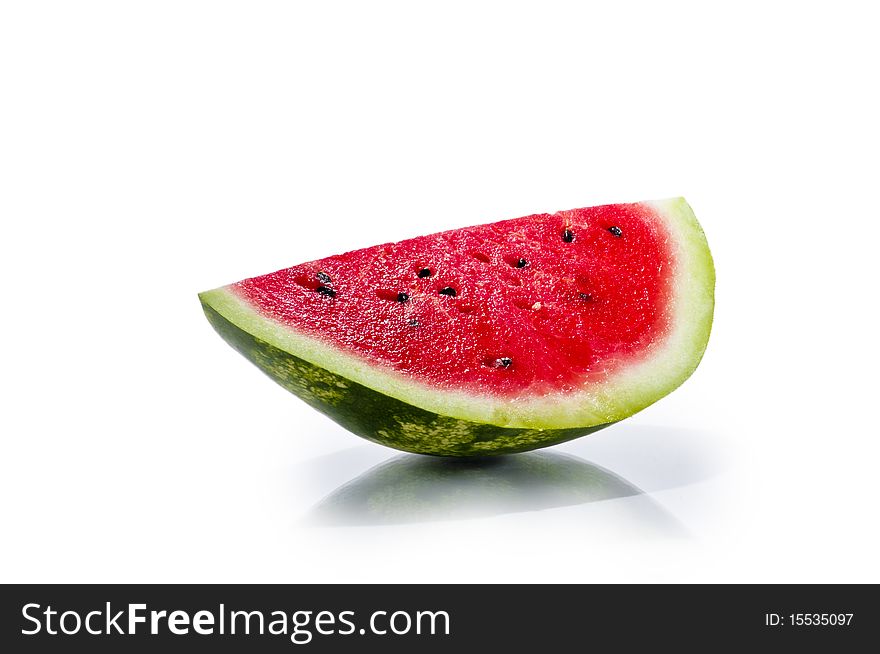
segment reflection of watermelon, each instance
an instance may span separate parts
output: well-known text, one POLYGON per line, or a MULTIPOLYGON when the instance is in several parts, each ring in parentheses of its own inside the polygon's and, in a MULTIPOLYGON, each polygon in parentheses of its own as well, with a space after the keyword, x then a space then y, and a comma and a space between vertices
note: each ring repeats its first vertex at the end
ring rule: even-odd
POLYGON ((633 414, 675 389, 695 370, 708 340, 713 313, 714 269, 704 234, 683 198, 656 202, 606 206, 536 215, 431 235, 329 257, 200 294, 208 319, 225 340, 288 390, 355 433, 388 446, 413 452, 463 456, 525 451, 581 436, 633 414))

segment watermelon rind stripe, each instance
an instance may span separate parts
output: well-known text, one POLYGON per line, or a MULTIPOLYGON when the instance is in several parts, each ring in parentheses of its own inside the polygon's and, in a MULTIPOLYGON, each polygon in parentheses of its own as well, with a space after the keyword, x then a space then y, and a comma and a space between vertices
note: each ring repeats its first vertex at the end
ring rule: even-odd
POLYGON ((430 412, 376 391, 306 361, 253 336, 225 318, 207 304, 203 304, 204 311, 213 327, 230 345, 283 387, 314 408, 355 434, 393 448, 415 453, 445 456, 482 456, 520 452, 570 440, 598 430, 607 425, 554 430, 510 428, 453 418, 430 412))

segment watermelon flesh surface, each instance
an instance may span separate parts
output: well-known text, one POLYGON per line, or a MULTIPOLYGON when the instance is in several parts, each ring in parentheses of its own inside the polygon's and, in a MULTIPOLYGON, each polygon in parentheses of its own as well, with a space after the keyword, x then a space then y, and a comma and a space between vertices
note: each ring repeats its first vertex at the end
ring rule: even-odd
POLYGON ((393 420, 379 429, 361 425, 352 431, 398 448, 438 454, 473 454, 477 443, 495 441, 484 453, 519 451, 568 438, 627 417, 673 389, 694 370, 705 348, 712 319, 714 271, 703 233, 686 203, 679 199, 649 203, 611 205, 535 215, 435 234, 340 254, 246 280, 202 294, 202 302, 216 328, 220 319, 254 340, 277 349, 273 354, 256 354, 254 344, 237 345, 219 328, 225 339, 281 383, 339 422, 340 395, 369 393, 369 402, 387 400, 393 420), (278 360, 288 357, 339 378, 323 403, 316 388, 279 378, 278 360), (497 427, 501 435, 449 450, 441 424, 445 418, 458 421, 446 427, 458 447, 481 426, 497 427), (505 445, 505 431, 529 430, 533 440, 505 445), (408 407, 426 412, 414 428, 408 407), (407 435, 414 445, 398 442, 407 435))
POLYGON ((672 264, 661 226, 639 205, 594 208, 531 216, 431 235, 346 253, 239 282, 233 288, 264 315, 438 388, 457 388, 508 395, 575 389, 584 378, 603 376, 662 336, 668 328, 665 312, 672 264), (322 285, 334 294, 317 291, 322 285))

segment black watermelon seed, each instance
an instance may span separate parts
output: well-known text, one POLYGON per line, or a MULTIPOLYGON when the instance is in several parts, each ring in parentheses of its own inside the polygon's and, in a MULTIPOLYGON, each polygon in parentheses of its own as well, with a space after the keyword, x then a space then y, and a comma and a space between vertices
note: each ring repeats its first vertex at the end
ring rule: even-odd
POLYGON ((331 277, 327 273, 323 272, 318 272, 315 277, 323 284, 327 285, 332 283, 331 277))
POLYGON ((420 325, 419 320, 417 319, 409 319, 408 321, 408 325, 412 327, 416 327, 420 325))
POLYGON ((519 258, 516 264, 517 269, 518 268, 523 268, 527 266, 528 262, 523 258, 519 258))
POLYGON ((440 294, 445 295, 450 297, 454 297, 458 294, 457 293, 455 289, 451 287, 445 287, 439 291, 440 294))
POLYGON ((612 226, 608 228, 608 230, 613 236, 618 238, 622 236, 622 229, 617 226, 612 226))
POLYGON ((564 242, 569 243, 573 242, 574 238, 574 234, 570 229, 566 229, 563 233, 563 234, 562 238, 564 242))
POLYGON ((499 367, 508 368, 512 363, 512 359, 508 357, 501 357, 496 362, 499 367))
POLYGON ((402 303, 407 301, 409 300, 409 296, 407 293, 403 292, 399 292, 397 295, 397 301, 402 303))
POLYGON ((420 278, 427 278, 431 276, 431 270, 428 268, 423 268, 416 274, 420 278))
POLYGON ((587 293, 582 292, 578 293, 578 296, 581 300, 588 301, 592 300, 592 295, 588 293, 587 293))
POLYGON ((320 294, 332 298, 336 296, 336 291, 329 287, 324 285, 319 285, 316 290, 320 294))

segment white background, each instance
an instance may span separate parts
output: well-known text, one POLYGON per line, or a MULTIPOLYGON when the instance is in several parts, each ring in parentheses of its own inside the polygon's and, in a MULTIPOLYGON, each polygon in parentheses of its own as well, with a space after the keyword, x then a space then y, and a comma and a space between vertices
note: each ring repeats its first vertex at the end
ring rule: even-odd
POLYGON ((877 423, 878 167, 877 27, 867 2, 609 3, 542 2, 528 3, 6 2, 0 10, 0 263, 3 281, 2 438, 0 577, 3 581, 285 581, 880 581, 877 471, 880 443, 877 423), (640 415, 591 437, 488 468, 451 470, 359 440, 281 390, 222 342, 202 316, 195 293, 249 276, 374 243, 535 212, 673 196, 686 196, 707 231, 718 273, 716 323, 703 365, 683 387, 640 415))

